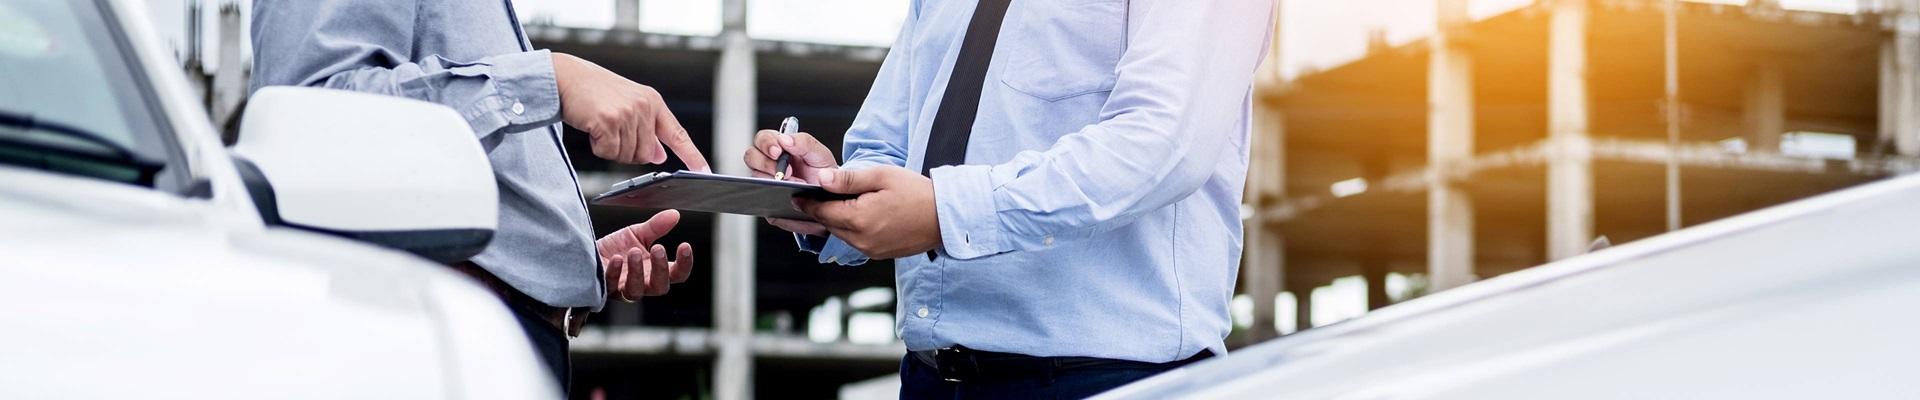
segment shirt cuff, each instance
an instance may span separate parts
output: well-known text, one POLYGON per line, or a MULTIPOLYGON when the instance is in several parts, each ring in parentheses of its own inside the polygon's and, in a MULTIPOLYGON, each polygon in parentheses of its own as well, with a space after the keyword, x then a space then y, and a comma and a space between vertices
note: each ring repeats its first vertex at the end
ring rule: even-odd
POLYGON ((991 165, 962 165, 936 168, 931 171, 934 188, 937 217, 946 256, 962 260, 973 259, 1010 251, 992 197, 994 187, 991 181, 991 165))
POLYGON ((557 123, 560 118, 560 101, 550 52, 545 50, 491 56, 476 64, 451 68, 450 72, 456 75, 484 77, 490 93, 471 104, 462 113, 477 132, 516 132, 557 123))
POLYGON ((841 240, 833 236, 823 237, 806 235, 794 233, 797 247, 804 252, 816 254, 818 263, 825 264, 838 264, 850 266, 862 265, 869 261, 869 258, 841 240))

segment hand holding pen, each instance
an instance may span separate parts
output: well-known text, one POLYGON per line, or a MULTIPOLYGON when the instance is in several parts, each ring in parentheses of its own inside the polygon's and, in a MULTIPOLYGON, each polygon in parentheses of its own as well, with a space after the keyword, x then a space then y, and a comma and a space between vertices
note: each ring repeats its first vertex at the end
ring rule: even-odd
MULTIPOLYGON (((832 151, 808 133, 798 131, 798 121, 793 117, 783 121, 779 130, 761 130, 754 136, 753 147, 744 154, 744 161, 752 171, 752 176, 819 184, 821 172, 840 167, 832 151)), ((819 236, 828 235, 827 229, 822 225, 811 222, 769 218, 768 223, 791 232, 819 236)))
MULTIPOLYGON (((779 140, 783 143, 791 143, 791 135, 798 132, 798 121, 796 117, 788 117, 782 120, 778 131, 780 136, 779 140)), ((790 152, 780 151, 779 150, 773 176, 774 180, 785 180, 790 162, 790 152)))
POLYGON ((831 150, 808 133, 799 131, 797 119, 789 117, 782 122, 779 130, 760 130, 755 136, 752 148, 745 153, 744 161, 752 171, 752 176, 757 177, 819 184, 819 171, 838 168, 838 161, 831 150))

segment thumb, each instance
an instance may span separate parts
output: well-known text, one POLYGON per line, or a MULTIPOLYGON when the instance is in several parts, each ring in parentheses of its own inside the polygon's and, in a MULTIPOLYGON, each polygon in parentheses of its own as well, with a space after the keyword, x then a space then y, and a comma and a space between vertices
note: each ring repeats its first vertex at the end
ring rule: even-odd
POLYGON ((830 192, 842 194, 861 194, 881 190, 884 186, 880 184, 882 176, 879 172, 872 169, 851 170, 837 169, 827 169, 821 171, 821 186, 830 192))
POLYGON ((643 223, 632 225, 617 232, 613 236, 618 239, 612 249, 603 249, 603 251, 610 250, 616 253, 624 252, 630 248, 648 246, 667 234, 680 220, 680 216, 677 210, 667 209, 656 214, 643 223))

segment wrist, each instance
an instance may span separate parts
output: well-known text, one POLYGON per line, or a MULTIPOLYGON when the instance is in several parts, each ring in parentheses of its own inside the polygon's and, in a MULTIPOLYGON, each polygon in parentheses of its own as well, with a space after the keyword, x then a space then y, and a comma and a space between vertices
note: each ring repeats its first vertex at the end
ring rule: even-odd
POLYGON ((558 52, 550 52, 550 58, 557 85, 563 93, 566 91, 567 84, 571 81, 574 69, 574 63, 579 60, 577 57, 567 54, 558 52))

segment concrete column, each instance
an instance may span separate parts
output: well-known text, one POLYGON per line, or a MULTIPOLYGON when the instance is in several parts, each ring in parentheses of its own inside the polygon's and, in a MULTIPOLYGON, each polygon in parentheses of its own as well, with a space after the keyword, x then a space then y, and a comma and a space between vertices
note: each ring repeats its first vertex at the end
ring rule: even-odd
POLYGON ((1285 243, 1281 228, 1260 210, 1284 200, 1285 163, 1284 142, 1284 118, 1279 108, 1269 103, 1256 100, 1253 141, 1254 153, 1249 174, 1248 202, 1256 214, 1245 224, 1245 267, 1240 277, 1244 284, 1245 293, 1254 301, 1253 320, 1248 336, 1250 341, 1257 342, 1279 336, 1274 324, 1274 300, 1285 280, 1285 243))
POLYGON ((640 0, 614 0, 614 23, 613 28, 616 30, 622 30, 637 31, 639 27, 640 0))
MULTIPOLYGON (((755 230, 759 225, 755 218, 721 213, 718 217, 713 244, 716 256, 714 301, 716 357, 713 393, 718 400, 744 400, 753 398, 752 378, 753 362, 750 345, 755 304, 755 230)), ((719 36, 722 46, 715 89, 714 154, 724 160, 726 155, 743 154, 749 149, 757 113, 755 58, 753 43, 747 33, 747 0, 723 0, 723 29, 719 36)), ((740 163, 716 162, 717 173, 745 176, 750 172, 740 163)))
POLYGON ((1755 68, 1754 75, 1748 84, 1744 109, 1746 128, 1745 138, 1749 152, 1760 153, 1779 153, 1781 138, 1786 128, 1786 117, 1784 85, 1784 79, 1781 66, 1777 62, 1764 61, 1755 68))
POLYGON ((1293 284, 1289 286, 1289 291, 1294 294, 1296 311, 1295 316, 1296 321, 1295 332, 1305 331, 1314 327, 1311 320, 1312 310, 1312 293, 1315 288, 1315 285, 1305 284, 1293 284))
MULTIPOLYGON (((1245 225, 1245 266, 1241 275, 1244 291, 1254 301, 1253 318, 1248 334, 1249 342, 1258 342, 1279 336, 1275 326, 1275 299, 1285 281, 1285 252, 1284 237, 1279 226, 1261 210, 1285 200, 1285 120, 1281 108, 1274 102, 1265 100, 1271 91, 1283 90, 1284 80, 1280 73, 1280 29, 1276 26, 1270 39, 1268 56, 1257 73, 1254 106, 1252 143, 1253 151, 1248 179, 1246 204, 1255 212, 1245 225)), ((1274 21, 1279 21, 1280 5, 1276 5, 1274 21)))
POLYGON ((1666 0, 1663 14, 1663 64, 1664 88, 1662 106, 1668 146, 1664 168, 1666 189, 1665 194, 1666 230, 1670 232, 1681 229, 1683 224, 1682 213, 1682 176, 1679 161, 1682 109, 1684 105, 1680 96, 1679 77, 1678 18, 1679 0, 1666 0))
POLYGON ((1361 270, 1362 276, 1366 283, 1367 302, 1369 311, 1379 309, 1391 305, 1392 301, 1386 290, 1386 280, 1391 270, 1391 259, 1384 256, 1373 256, 1362 261, 1361 270))
POLYGON ((1429 118, 1428 123, 1428 161, 1442 178, 1428 191, 1428 270, 1435 292, 1474 281, 1474 211, 1469 194, 1446 178, 1454 167, 1465 163, 1473 157, 1475 112, 1471 58, 1463 37, 1470 22, 1466 0, 1437 0, 1438 28, 1432 41, 1428 81, 1429 118))
POLYGON ((220 2, 217 12, 219 56, 216 73, 211 79, 209 104, 210 116, 215 128, 221 131, 224 139, 230 142, 237 138, 237 121, 233 120, 239 115, 242 101, 248 96, 250 66, 242 56, 242 38, 248 34, 242 27, 243 16, 238 2, 220 2))
POLYGON ((1549 135, 1559 148, 1561 154, 1549 162, 1547 183, 1548 189, 1547 243, 1549 260, 1559 260, 1585 253, 1593 236, 1593 181, 1589 142, 1589 101, 1587 75, 1587 51, 1588 9, 1586 0, 1554 0, 1549 23, 1548 97, 1549 135))
POLYGON ((1880 140, 1884 143, 1890 143, 1896 154, 1904 156, 1920 156, 1920 75, 1920 40, 1920 0, 1890 0, 1886 14, 1892 34, 1882 45, 1881 53, 1880 108, 1880 140))

